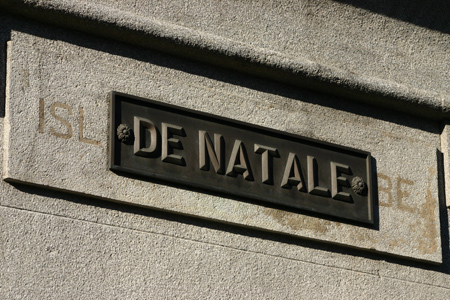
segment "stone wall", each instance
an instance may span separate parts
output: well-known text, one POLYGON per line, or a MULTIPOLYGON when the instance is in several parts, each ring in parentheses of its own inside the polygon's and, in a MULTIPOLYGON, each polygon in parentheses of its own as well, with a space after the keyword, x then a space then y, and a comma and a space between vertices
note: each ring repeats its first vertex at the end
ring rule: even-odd
POLYGON ((293 2, 191 1, 140 2, 130 1, 20 1, 0 0, 0 98, 2 169, 0 206, 1 216, 0 294, 2 299, 217 299, 362 299, 448 299, 450 293, 448 220, 445 183, 448 179, 448 58, 450 51, 448 28, 441 10, 421 3, 367 3, 362 5, 354 1, 297 1, 293 2), (177 183, 127 175, 110 170, 111 134, 111 92, 118 92, 290 134, 371 153, 369 193, 373 199, 373 224, 365 224, 303 209, 291 208, 225 193, 184 186, 177 183))

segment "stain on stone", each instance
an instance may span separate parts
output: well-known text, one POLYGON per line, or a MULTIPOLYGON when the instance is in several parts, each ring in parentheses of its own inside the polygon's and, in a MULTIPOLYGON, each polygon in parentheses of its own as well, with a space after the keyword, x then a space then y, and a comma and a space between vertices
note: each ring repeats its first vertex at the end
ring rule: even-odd
POLYGON ((425 203, 421 206, 420 210, 420 214, 423 218, 424 222, 423 227, 423 233, 419 241, 419 250, 423 254, 428 254, 435 253, 438 248, 438 243, 437 241, 438 233, 435 222, 433 217, 436 211, 437 199, 434 198, 431 191, 430 186, 431 179, 436 175, 436 169, 430 166, 427 187, 426 199, 425 203))
POLYGON ((266 215, 271 217, 281 225, 295 231, 301 230, 309 230, 317 234, 323 234, 327 233, 332 226, 337 227, 341 226, 341 224, 337 222, 333 222, 328 220, 314 218, 280 210, 268 208, 263 211, 266 215))
POLYGON ((381 134, 383 138, 389 138, 398 141, 407 141, 410 143, 421 143, 425 145, 426 146, 433 146, 419 139, 407 136, 395 134, 391 132, 383 131, 382 130, 381 134))
POLYGON ((377 249, 376 244, 378 243, 378 239, 374 238, 372 233, 367 231, 360 231, 358 232, 352 232, 350 238, 351 240, 360 242, 367 245, 368 243, 371 245, 370 249, 375 250, 377 249))

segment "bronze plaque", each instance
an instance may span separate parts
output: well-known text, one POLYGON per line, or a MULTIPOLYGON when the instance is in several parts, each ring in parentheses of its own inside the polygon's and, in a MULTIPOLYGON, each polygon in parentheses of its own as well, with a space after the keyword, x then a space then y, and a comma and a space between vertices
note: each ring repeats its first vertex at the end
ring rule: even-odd
POLYGON ((239 200, 251 199, 257 203, 274 205, 280 209, 300 209, 370 224, 373 224, 373 213, 370 153, 307 138, 254 125, 158 102, 114 92, 111 97, 111 156, 110 169, 120 174, 128 174, 144 180, 164 182, 221 194, 230 195, 239 200))

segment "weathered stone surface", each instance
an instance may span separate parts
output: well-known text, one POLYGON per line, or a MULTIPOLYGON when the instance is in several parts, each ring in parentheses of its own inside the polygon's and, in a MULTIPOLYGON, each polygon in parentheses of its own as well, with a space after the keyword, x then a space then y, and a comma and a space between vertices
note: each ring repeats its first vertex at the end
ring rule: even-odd
MULTIPOLYGON (((146 299, 150 298, 211 299, 450 299, 450 271, 448 225, 448 210, 441 204, 440 216, 426 204, 430 197, 443 202, 443 179, 433 174, 428 181, 428 165, 448 177, 448 124, 440 136, 440 123, 356 104, 341 98, 325 96, 287 87, 275 81, 313 88, 306 77, 321 81, 318 90, 337 95, 334 86, 348 87, 341 90, 372 103, 440 120, 449 115, 448 56, 449 26, 445 1, 360 1, 348 0, 255 2, 237 1, 144 1, 0 0, 0 71, 4 66, 4 44, 9 38, 10 28, 14 28, 10 59, 9 107, 7 119, 3 119, 3 94, 0 95, 0 168, 11 166, 29 181, 40 180, 39 186, 0 181, 0 299, 146 299), (276 222, 248 205, 232 206, 233 200, 107 175, 107 93, 112 89, 212 113, 318 139, 371 151, 375 158, 379 192, 378 227, 373 230, 311 216, 280 213, 276 222), (56 25, 122 41, 248 72, 274 81, 270 82, 177 59, 152 52, 82 35, 78 32, 62 30, 3 15, 5 11, 56 25), (91 188, 92 195, 100 189, 120 188, 129 183, 122 195, 149 205, 165 205, 164 198, 173 196, 168 212, 95 199, 48 188, 91 188), (198 205, 190 211, 199 212, 206 203, 209 215, 206 219, 179 214, 190 204, 198 205), (53 104, 57 115, 66 118, 70 106, 72 137, 64 139, 68 127, 50 113, 53 104), (224 212, 220 219, 239 214, 243 217, 234 226, 216 220, 213 213, 224 212), (42 97, 44 105, 44 127, 39 127, 39 105, 42 97), (85 121, 81 144, 79 140, 79 116, 81 110, 85 121), (437 247, 442 249, 426 257, 423 252, 437 247), (438 159, 440 142, 445 164, 438 159), (440 260, 440 251, 444 257, 441 265, 428 264, 440 260), (271 225, 279 231, 260 230, 271 225), (409 257, 427 260, 418 263, 409 257)), ((6 81, 0 73, 0 90, 6 81)))
POLYGON ((442 121, 450 116, 449 88, 445 79, 449 72, 447 50, 450 42, 447 17, 445 13, 448 3, 444 0, 437 0, 432 2, 408 1, 385 3, 353 1, 289 1, 253 3, 230 1, 165 1, 163 5, 157 1, 120 1, 104 0, 100 1, 40 0, 0 0, 0 6, 3 10, 52 24, 118 40, 246 72, 271 79, 354 99, 442 121))
POLYGON ((287 241, 270 239, 265 236, 253 236, 245 231, 233 233, 218 227, 212 229, 205 225, 184 223, 182 219, 166 219, 156 212, 139 213, 137 209, 131 212, 124 212, 120 206, 100 207, 99 201, 36 189, 17 186, 13 187, 3 182, 0 187, 7 196, 2 200, 0 211, 2 284, 0 297, 4 299, 47 299, 78 298, 89 299, 132 298, 140 299, 150 297, 156 299, 178 298, 183 299, 213 298, 218 299, 241 299, 243 295, 256 299, 296 299, 300 298, 317 299, 331 298, 372 299, 388 298, 393 299, 447 299, 450 292, 448 286, 448 276, 438 272, 374 259, 335 252, 331 247, 325 250, 310 247, 307 243, 291 243, 287 241))
POLYGON ((58 33, 47 33, 45 38, 16 31, 12 33, 11 54, 8 59, 10 74, 5 123, 4 160, 3 175, 6 179, 48 187, 136 205, 150 207, 317 240, 432 262, 442 262, 441 251, 437 178, 437 150, 440 146, 438 124, 365 106, 354 105, 350 107, 345 100, 336 101, 331 97, 299 90, 192 63, 145 50, 138 50, 103 41, 101 47, 97 45, 98 41, 90 38, 68 38, 58 33), (378 222, 376 228, 367 228, 302 214, 284 211, 227 198, 210 195, 119 176, 108 170, 108 93, 113 90, 165 102, 259 125, 371 152, 375 160, 379 195, 378 222))

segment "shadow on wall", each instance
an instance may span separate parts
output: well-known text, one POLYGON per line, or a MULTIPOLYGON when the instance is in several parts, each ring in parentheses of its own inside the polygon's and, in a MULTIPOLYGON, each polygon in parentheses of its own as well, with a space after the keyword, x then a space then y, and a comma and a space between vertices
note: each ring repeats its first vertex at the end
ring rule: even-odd
MULTIPOLYGON (((10 39, 10 30, 8 26, 1 26, 4 25, 0 23, 0 118, 3 118, 5 114, 5 110, 6 82, 6 57, 7 43, 10 39)), ((2 18, 2 15, 0 15, 0 18, 2 18)))
POLYGON ((396 1, 386 0, 334 0, 337 2, 348 4, 352 6, 357 7, 393 18, 417 25, 423 27, 445 33, 450 33, 450 22, 448 22, 448 13, 450 9, 450 1, 446 0, 436 0, 420 1, 400 0, 396 1))
POLYGON ((448 211, 446 203, 445 186, 445 180, 443 154, 440 150, 436 150, 437 159, 438 163, 438 171, 439 193, 439 212, 440 220, 441 244, 443 260, 443 263, 441 267, 441 271, 448 273, 450 273, 450 251, 449 246, 450 242, 449 233, 449 220, 448 211))

